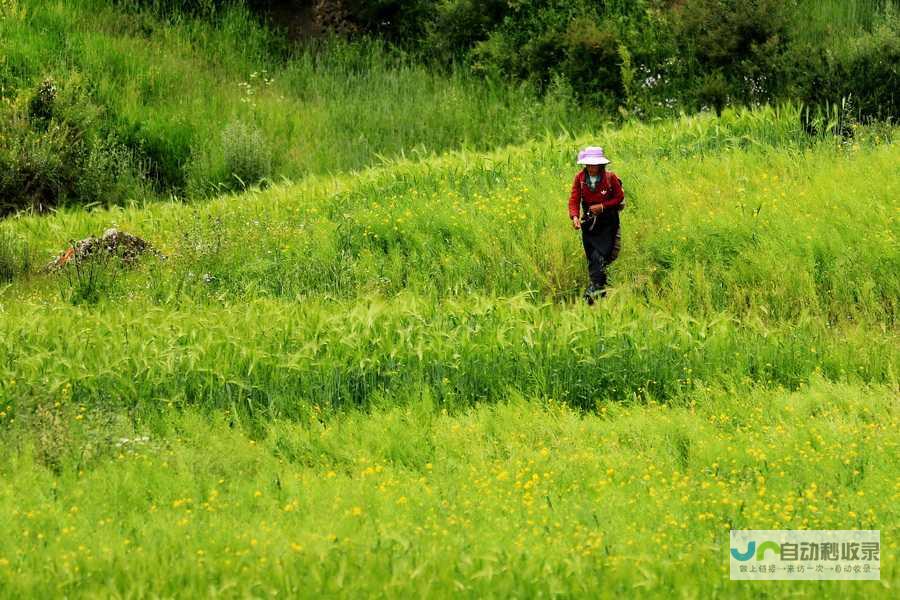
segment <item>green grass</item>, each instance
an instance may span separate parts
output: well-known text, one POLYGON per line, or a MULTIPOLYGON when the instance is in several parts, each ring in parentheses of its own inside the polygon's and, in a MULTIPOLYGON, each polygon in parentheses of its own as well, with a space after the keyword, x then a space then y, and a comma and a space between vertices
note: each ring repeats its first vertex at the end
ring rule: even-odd
POLYGON ((879 22, 886 11, 899 9, 895 0, 802 0, 797 4, 795 22, 797 38, 809 42, 821 41, 823 36, 829 39, 831 44, 839 44, 862 32, 870 30, 879 22))
POLYGON ((18 534, 0 539, 0 596, 146 596, 379 595, 743 597, 774 596, 889 597, 898 583, 896 560, 898 480, 897 446, 900 157, 890 128, 857 128, 852 143, 802 134, 797 110, 787 107, 603 130, 584 137, 555 136, 489 152, 459 151, 424 160, 386 160, 383 165, 346 175, 321 176, 190 206, 175 202, 93 211, 63 210, 47 218, 21 216, 0 223, 0 232, 27 245, 39 264, 75 239, 115 225, 146 238, 169 256, 105 278, 97 301, 76 293, 68 279, 31 270, 0 289, 0 516, 18 534), (880 528, 884 545, 881 583, 742 584, 727 581, 727 531, 731 528, 880 528), (578 302, 586 278, 580 240, 567 221, 565 204, 579 146, 602 142, 626 188, 623 255, 613 267, 611 295, 594 309, 578 302))
POLYGON ((599 117, 577 108, 566 98, 539 98, 528 87, 481 81, 462 69, 436 72, 375 42, 320 41, 317 47, 286 49, 276 35, 260 25, 245 8, 221 10, 214 21, 183 16, 164 20, 145 10, 125 10, 105 0, 7 0, 9 15, 0 20, 0 36, 4 41, 4 54, 0 64, 0 97, 29 97, 44 78, 53 77, 62 88, 80 81, 102 112, 96 125, 136 151, 161 191, 192 195, 213 195, 224 188, 240 188, 228 155, 262 156, 270 165, 261 175, 280 181, 314 174, 345 172, 377 163, 380 157, 423 156, 453 148, 489 149, 497 145, 523 141, 546 132, 561 132, 565 123, 599 124, 599 117), (233 139, 224 133, 237 122, 260 135, 233 139))
MULTIPOLYGON (((895 402, 885 389, 816 383, 798 393, 700 394, 690 406, 608 406, 599 415, 583 416, 559 404, 510 400, 449 416, 422 404, 370 414, 349 412, 332 419, 273 423, 258 443, 228 425, 233 415, 202 416, 191 410, 170 415, 163 432, 144 441, 127 423, 108 431, 115 439, 99 456, 59 476, 34 466, 33 449, 27 445, 0 468, 0 516, 11 535, 0 540, 0 594, 17 597, 80 596, 340 596, 541 596, 557 595, 757 598, 760 594, 820 597, 888 597, 897 580, 898 421, 895 402), (882 582, 770 582, 765 586, 727 580, 728 529, 733 528, 881 528, 884 543, 882 582)), ((72 428, 91 428, 91 410, 65 405, 72 428)))
MULTIPOLYGON (((591 130, 616 117, 577 103, 569 86, 553 86, 543 95, 527 85, 480 79, 467 67, 436 68, 376 41, 344 42, 324 39, 295 48, 241 7, 222 9, 203 19, 172 13, 165 17, 127 1, 93 0, 3 0, 0 33, 4 49, 0 62, 0 160, 11 181, 0 175, 0 188, 11 197, 30 184, 42 191, 48 204, 126 204, 170 197, 201 198, 263 182, 297 181, 309 175, 344 173, 406 157, 423 159, 451 150, 483 151, 544 136, 591 130), (78 131, 66 138, 51 126, 48 134, 27 119, 28 102, 48 77, 71 102, 55 119, 78 131), (76 141, 85 143, 84 149, 66 155, 76 141)), ((792 33, 818 47, 823 38, 846 55, 858 55, 851 38, 878 25, 887 3, 876 0, 800 3, 792 33)), ((32 199, 26 193, 0 205, 3 214, 31 206, 32 199)), ((890 108, 865 105, 866 114, 890 115, 890 108)))

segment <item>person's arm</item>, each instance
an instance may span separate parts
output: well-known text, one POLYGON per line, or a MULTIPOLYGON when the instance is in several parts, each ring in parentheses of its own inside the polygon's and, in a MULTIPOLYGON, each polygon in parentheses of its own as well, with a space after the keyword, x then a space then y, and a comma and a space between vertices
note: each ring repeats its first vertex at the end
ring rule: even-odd
POLYGON ((572 187, 568 204, 569 217, 574 218, 579 217, 580 211, 580 193, 581 183, 580 179, 581 175, 580 174, 575 177, 572 187))
POLYGON ((580 182, 581 173, 579 173, 574 180, 568 204, 569 217, 575 229, 580 229, 580 198, 581 180, 580 182))

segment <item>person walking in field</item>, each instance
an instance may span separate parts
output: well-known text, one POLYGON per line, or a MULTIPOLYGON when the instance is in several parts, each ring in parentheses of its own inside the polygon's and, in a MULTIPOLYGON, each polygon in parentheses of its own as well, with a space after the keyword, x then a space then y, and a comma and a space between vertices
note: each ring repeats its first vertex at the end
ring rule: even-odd
POLYGON ((607 267, 617 258, 620 247, 620 228, 619 213, 624 207, 624 192, 620 179, 613 173, 606 170, 606 165, 611 162, 605 155, 601 147, 586 147, 579 153, 577 163, 584 166, 574 179, 568 205, 568 212, 574 228, 581 230, 583 244, 587 260, 590 283, 584 296, 588 304, 593 304, 596 298, 604 296, 607 283, 607 267))

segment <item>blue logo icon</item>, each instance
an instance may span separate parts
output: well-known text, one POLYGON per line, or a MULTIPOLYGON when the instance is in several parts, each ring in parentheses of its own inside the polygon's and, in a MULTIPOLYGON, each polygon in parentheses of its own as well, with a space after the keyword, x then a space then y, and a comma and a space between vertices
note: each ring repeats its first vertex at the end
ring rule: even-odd
POLYGON ((765 553, 770 550, 780 557, 781 552, 781 548, 779 544, 773 541, 766 541, 759 545, 758 549, 755 541, 750 541, 746 551, 742 552, 738 549, 733 547, 730 549, 732 557, 737 560, 743 562, 751 560, 755 556, 757 561, 765 560, 765 553))

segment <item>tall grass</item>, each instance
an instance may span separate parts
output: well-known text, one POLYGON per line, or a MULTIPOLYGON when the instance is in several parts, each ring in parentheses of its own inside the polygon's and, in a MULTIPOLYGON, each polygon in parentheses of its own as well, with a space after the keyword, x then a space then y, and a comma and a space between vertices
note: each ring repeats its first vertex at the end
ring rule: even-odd
POLYGON ((594 597, 758 598, 762 594, 808 598, 889 598, 898 578, 894 537, 897 531, 898 414, 890 389, 816 383, 799 393, 758 390, 746 395, 703 393, 688 406, 609 406, 601 415, 585 417, 558 403, 513 399, 448 416, 425 403, 367 413, 349 412, 335 418, 315 413, 302 422, 274 422, 248 437, 236 426, 239 414, 170 410, 150 428, 122 419, 109 423, 92 407, 62 398, 41 420, 11 431, 0 424, 0 443, 13 451, 0 464, 0 518, 16 535, 0 536, 0 594, 12 597, 143 595, 158 596, 454 597, 583 595, 594 597), (731 582, 727 576, 728 529, 882 529, 881 581, 731 582), (40 461, 58 461, 63 467, 57 474, 40 461))
POLYGON ((21 215, 0 223, 0 236, 29 244, 31 255, 48 259, 73 239, 116 226, 146 238, 168 256, 108 274, 117 282, 91 302, 74 302, 63 275, 21 273, 0 292, 0 516, 16 535, 0 536, 0 596, 221 595, 363 596, 376 595, 759 597, 760 587, 726 580, 728 529, 882 529, 882 582, 866 588, 843 582, 778 582, 765 591, 813 597, 888 597, 896 584, 897 436, 900 158, 889 127, 857 127, 851 140, 804 133, 797 108, 787 107, 601 130, 585 137, 555 136, 489 152, 458 151, 431 158, 384 158, 382 165, 348 175, 320 176, 189 206, 177 201, 88 212, 66 209, 45 218, 21 215), (577 301, 586 276, 580 241, 567 220, 566 202, 578 147, 602 143, 625 184, 624 243, 607 299, 591 309, 577 301))
POLYGON ((498 401, 514 390, 524 395, 555 398, 591 410, 604 401, 655 399, 668 402, 707 387, 762 385, 796 389, 815 375, 838 381, 880 384, 896 383, 896 332, 881 331, 870 323, 833 325, 806 316, 787 322, 767 320, 761 308, 741 323, 724 313, 709 316, 674 314, 616 303, 597 316, 581 309, 531 305, 523 299, 503 301, 471 298, 434 304, 402 298, 379 302, 358 300, 353 308, 341 303, 256 301, 231 308, 181 306, 178 310, 139 306, 125 310, 32 312, 40 324, 30 324, 18 310, 8 310, 2 329, 3 380, 17 379, 16 388, 2 387, 13 411, 26 411, 44 396, 52 398, 68 385, 75 401, 91 404, 107 399, 119 407, 154 412, 164 402, 221 409, 236 407, 256 418, 302 417, 315 405, 332 409, 401 404, 428 394, 442 407, 454 409, 480 401, 498 401), (86 334, 71 336, 80 327, 86 334))
POLYGON ((213 408, 248 403, 270 415, 300 415, 311 406, 365 406, 428 393, 449 407, 504 397, 510 389, 593 408, 598 401, 620 398, 673 400, 704 386, 755 385, 797 387, 817 374, 832 380, 884 384, 896 383, 896 327, 900 279, 895 198, 900 197, 897 149, 879 138, 884 131, 860 129, 854 144, 810 143, 792 109, 688 118, 675 123, 605 131, 596 138, 556 138, 489 154, 465 152, 426 161, 399 161, 347 177, 311 179, 302 184, 224 198, 193 209, 175 203, 111 212, 63 212, 51 219, 21 218, 9 225, 48 257, 68 240, 115 225, 145 237, 171 256, 164 264, 154 259, 118 278, 120 290, 95 308, 72 309, 56 298, 56 284, 42 277, 8 291, 0 358, 8 374, 42 382, 17 392, 27 404, 40 389, 55 390, 69 382, 86 403, 107 395, 151 408, 159 397, 213 408), (598 314, 573 305, 585 281, 579 237, 567 227, 565 203, 577 148, 598 138, 605 145, 626 188, 625 253, 613 269, 614 292, 598 314), (87 338, 66 339, 78 322, 87 329, 87 338), (123 348, 122 353, 97 352, 100 343, 123 348), (74 365, 84 365, 83 376, 72 382, 74 365))
POLYGON ((795 34, 798 39, 810 43, 820 43, 823 36, 829 39, 829 42, 836 51, 841 44, 848 42, 853 37, 864 31, 871 31, 884 15, 886 11, 895 11, 899 8, 895 0, 802 0, 797 4, 795 22, 795 34))
POLYGON ((461 69, 434 72, 376 42, 348 43, 333 39, 290 52, 243 7, 221 10, 213 20, 185 16, 163 19, 145 10, 122 11, 121 7, 102 0, 44 2, 16 0, 21 12, 0 22, 6 52, 0 70, 5 95, 28 96, 45 77, 52 76, 63 88, 73 76, 85 82, 103 112, 98 126, 138 152, 147 161, 151 178, 159 188, 197 195, 244 187, 258 181, 239 182, 228 156, 254 152, 260 143, 268 148, 268 179, 300 178, 308 174, 345 172, 373 164, 380 156, 425 155, 459 147, 482 149, 525 140, 545 132, 560 132, 564 123, 596 124, 600 118, 576 107, 569 97, 538 98, 527 86, 482 82, 461 69), (258 138, 222 135, 238 121, 259 131, 258 138))

